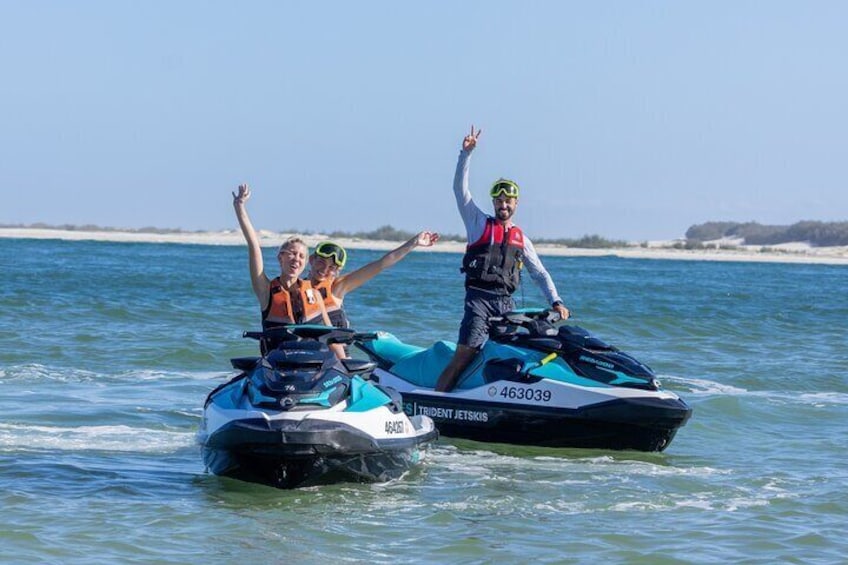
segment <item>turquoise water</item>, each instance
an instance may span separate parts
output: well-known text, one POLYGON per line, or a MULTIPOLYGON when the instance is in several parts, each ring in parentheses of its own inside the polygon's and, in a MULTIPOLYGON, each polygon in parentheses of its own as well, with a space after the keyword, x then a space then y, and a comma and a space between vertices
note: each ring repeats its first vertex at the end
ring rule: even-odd
MULTIPOLYGON (((239 338, 242 330, 255 328, 259 313, 248 282, 245 249, 236 247, 18 240, 0 240, 0 522, 0 562, 289 563, 366 562, 749 563, 841 563, 848 554, 845 525, 848 507, 848 267, 835 266, 545 257, 545 261, 581 325, 654 367, 667 387, 679 393, 695 408, 693 417, 664 454, 534 449, 440 440, 421 469, 399 481, 380 485, 343 484, 286 492, 205 474, 195 441, 204 396, 230 373, 227 358, 252 354, 255 344, 239 338)), ((384 329, 421 346, 437 339, 454 339, 463 300, 457 254, 414 254, 349 297, 347 307, 357 329, 384 329)), ((376 258, 378 253, 353 250, 352 267, 376 258)), ((526 287, 526 305, 540 304, 535 288, 526 287)))

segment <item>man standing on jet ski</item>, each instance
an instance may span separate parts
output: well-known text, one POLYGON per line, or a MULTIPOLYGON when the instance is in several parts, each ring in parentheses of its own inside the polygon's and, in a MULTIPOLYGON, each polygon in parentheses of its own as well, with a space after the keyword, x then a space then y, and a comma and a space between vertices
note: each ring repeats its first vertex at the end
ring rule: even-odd
POLYGON ((470 153, 474 150, 481 132, 472 125, 470 134, 464 138, 456 169, 453 186, 458 208, 466 228, 468 243, 461 270, 466 276, 465 284, 466 290, 464 313, 460 328, 456 350, 453 357, 439 377, 435 391, 446 392, 452 390, 462 372, 470 363, 488 337, 488 318, 501 315, 514 309, 512 295, 520 284, 520 270, 526 265, 531 276, 554 309, 566 320, 570 312, 564 305, 550 276, 542 264, 529 238, 511 220, 518 205, 519 187, 515 182, 502 178, 495 182, 490 191, 495 216, 489 216, 474 203, 468 187, 470 153))

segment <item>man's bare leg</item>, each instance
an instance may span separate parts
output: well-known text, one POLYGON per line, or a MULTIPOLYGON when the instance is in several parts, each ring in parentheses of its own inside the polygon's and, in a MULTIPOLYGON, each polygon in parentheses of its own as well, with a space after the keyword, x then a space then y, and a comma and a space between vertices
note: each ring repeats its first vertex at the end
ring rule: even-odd
POLYGON ((472 361, 478 352, 478 350, 461 344, 457 344, 455 353, 452 358, 439 377, 434 391, 444 392, 448 392, 453 389, 459 376, 462 372, 472 361))

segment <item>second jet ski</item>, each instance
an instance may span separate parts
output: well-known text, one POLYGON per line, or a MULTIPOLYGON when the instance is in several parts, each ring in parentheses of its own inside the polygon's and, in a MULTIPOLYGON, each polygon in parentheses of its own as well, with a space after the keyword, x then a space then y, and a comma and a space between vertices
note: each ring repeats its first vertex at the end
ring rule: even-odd
POLYGON ((475 359, 460 376, 455 389, 449 392, 436 392, 433 387, 455 351, 454 343, 439 341, 427 349, 407 344, 388 333, 378 333, 375 339, 360 339, 355 342, 378 366, 371 375, 373 379, 400 392, 406 414, 431 416, 443 436, 522 445, 652 451, 663 451, 691 416, 692 410, 678 395, 663 388, 653 371, 635 358, 600 340, 579 326, 567 324, 557 326, 558 314, 543 310, 515 311, 490 320, 490 338, 475 359))

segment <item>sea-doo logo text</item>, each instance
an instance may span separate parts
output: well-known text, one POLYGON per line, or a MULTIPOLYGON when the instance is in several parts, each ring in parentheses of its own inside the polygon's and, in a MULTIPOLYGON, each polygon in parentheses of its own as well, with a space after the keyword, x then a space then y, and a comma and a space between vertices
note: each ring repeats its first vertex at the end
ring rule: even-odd
POLYGON ((328 388, 342 381, 343 380, 341 376, 338 376, 325 382, 323 385, 324 388, 328 388))
POLYGON ((610 363, 594 358, 581 355, 578 360, 594 364, 594 365, 609 369, 614 369, 614 365, 610 363))

